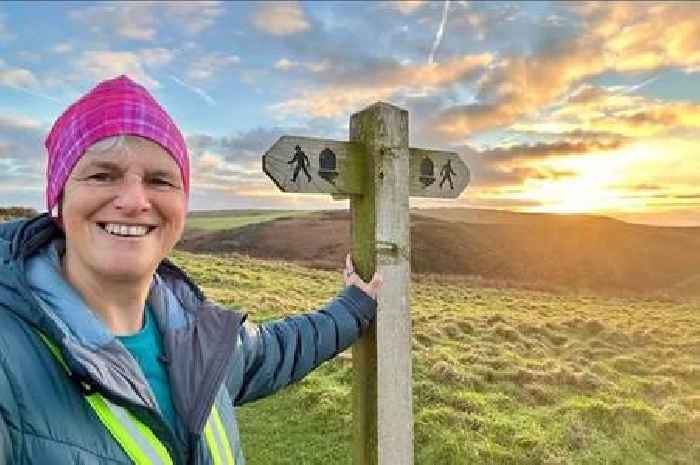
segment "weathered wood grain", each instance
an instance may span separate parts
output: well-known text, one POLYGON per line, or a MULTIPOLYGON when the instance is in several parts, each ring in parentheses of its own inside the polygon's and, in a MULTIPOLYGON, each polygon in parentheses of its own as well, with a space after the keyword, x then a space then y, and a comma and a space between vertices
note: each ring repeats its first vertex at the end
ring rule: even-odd
POLYGON ((408 146, 408 111, 383 103, 377 103, 350 117, 350 141, 363 143, 367 151, 364 194, 351 197, 353 249, 353 257, 363 278, 369 279, 375 269, 383 275, 384 283, 378 298, 378 317, 368 333, 353 348, 354 377, 353 382, 353 465, 413 465, 413 451, 412 371, 411 364, 411 324, 409 308, 410 254, 408 200, 409 153, 408 146))

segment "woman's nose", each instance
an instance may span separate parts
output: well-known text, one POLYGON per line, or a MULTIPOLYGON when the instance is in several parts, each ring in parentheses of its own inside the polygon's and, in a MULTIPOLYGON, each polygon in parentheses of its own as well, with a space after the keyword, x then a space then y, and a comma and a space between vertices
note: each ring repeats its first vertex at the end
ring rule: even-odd
POLYGON ((132 178, 130 179, 126 179, 115 199, 115 208, 129 212, 138 212, 149 211, 151 204, 141 178, 132 178))

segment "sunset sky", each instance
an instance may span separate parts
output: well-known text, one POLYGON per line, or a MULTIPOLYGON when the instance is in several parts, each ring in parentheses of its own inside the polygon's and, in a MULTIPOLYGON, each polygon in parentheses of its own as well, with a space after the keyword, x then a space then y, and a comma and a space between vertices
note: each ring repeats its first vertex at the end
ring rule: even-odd
POLYGON ((139 3, 0 3, 0 206, 23 205, 43 210, 44 138, 59 113, 100 80, 124 73, 146 86, 177 121, 186 136, 193 164, 191 209, 260 208, 339 208, 348 204, 324 196, 282 194, 262 172, 261 155, 281 135, 288 134, 347 140, 349 115, 380 99, 409 110, 412 146, 458 151, 472 171, 472 182, 457 201, 412 200, 414 206, 453 206, 547 212, 603 214, 637 222, 670 225, 700 225, 700 4, 679 2, 601 3, 529 2, 521 3, 446 1, 379 2, 139 3))

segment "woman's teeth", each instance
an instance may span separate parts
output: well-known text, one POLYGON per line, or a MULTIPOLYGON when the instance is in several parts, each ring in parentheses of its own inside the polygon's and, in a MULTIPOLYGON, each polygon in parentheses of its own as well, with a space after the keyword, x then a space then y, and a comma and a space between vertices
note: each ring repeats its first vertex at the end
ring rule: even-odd
POLYGON ((149 232, 149 228, 145 226, 135 225, 129 225, 111 224, 109 223, 104 225, 105 231, 109 233, 114 235, 125 236, 132 236, 136 237, 143 236, 149 232))

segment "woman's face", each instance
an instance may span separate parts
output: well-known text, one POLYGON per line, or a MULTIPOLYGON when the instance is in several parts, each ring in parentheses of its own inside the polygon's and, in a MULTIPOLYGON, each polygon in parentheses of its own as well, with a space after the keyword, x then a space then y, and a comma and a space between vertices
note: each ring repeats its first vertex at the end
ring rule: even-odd
POLYGON ((157 143, 135 136, 126 136, 126 143, 104 150, 90 150, 78 161, 69 178, 64 189, 61 214, 66 237, 66 253, 64 261, 70 276, 124 280, 129 281, 150 279, 159 262, 171 251, 182 233, 186 216, 186 198, 179 168, 170 155, 157 143))

